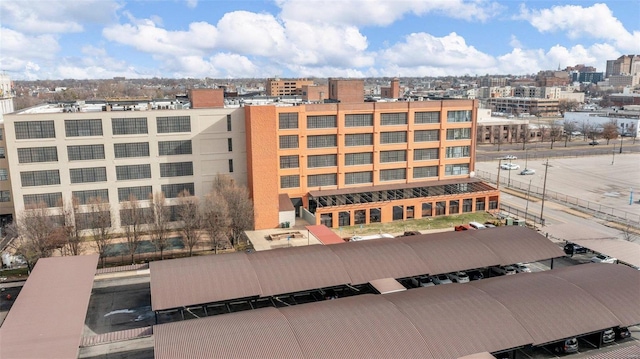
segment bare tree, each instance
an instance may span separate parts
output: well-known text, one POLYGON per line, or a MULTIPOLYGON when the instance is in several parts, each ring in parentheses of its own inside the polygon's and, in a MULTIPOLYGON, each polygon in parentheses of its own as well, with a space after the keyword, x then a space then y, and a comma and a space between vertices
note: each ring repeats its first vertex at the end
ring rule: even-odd
POLYGON ((200 205, 197 197, 193 196, 186 190, 185 190, 178 195, 177 219, 182 222, 181 230, 185 244, 189 249, 189 256, 192 256, 194 246, 199 242, 201 234, 201 230, 203 227, 203 215, 200 209, 200 205))
POLYGON ((583 135, 583 140, 585 140, 585 141, 589 138, 591 138, 593 131, 594 133, 594 128, 591 123, 584 121, 583 121, 580 128, 583 135))
POLYGON ((103 268, 105 266, 106 252, 113 239, 112 230, 111 205, 100 197, 96 198, 91 198, 89 205, 89 219, 91 230, 103 268))
POLYGON ((541 143, 544 142, 546 136, 549 131, 549 129, 547 125, 546 124, 543 124, 539 125, 540 141, 541 143))
POLYGON ((205 198, 205 203, 202 209, 203 217, 203 226, 208 236, 212 249, 216 253, 221 241, 228 241, 228 235, 230 232, 231 220, 226 199, 219 193, 212 190, 205 198))
POLYGON ((512 145, 513 142, 515 138, 517 143, 518 126, 519 127, 518 125, 510 125, 509 128, 510 135, 510 139, 509 140, 512 145))
POLYGON ((530 141, 531 133, 531 129, 529 125, 527 124, 523 129, 523 130, 520 135, 521 140, 523 145, 522 150, 525 150, 526 148, 526 144, 530 141))
POLYGON ((603 128, 602 137, 607 140, 607 144, 608 146, 610 140, 615 139, 617 139, 619 134, 618 132, 618 128, 617 121, 615 120, 611 120, 611 121, 603 125, 603 128))
POLYGON ((231 229, 231 241, 233 246, 238 245, 240 239, 246 230, 252 229, 254 225, 253 218, 253 204, 250 198, 248 188, 237 185, 231 177, 224 175, 217 175, 214 181, 214 193, 218 193, 226 200, 229 215, 231 220, 230 231, 231 229))
POLYGON ((140 203, 135 196, 131 195, 127 202, 123 202, 123 208, 121 216, 121 224, 124 228, 127 242, 126 243, 128 253, 131 257, 132 265, 134 262, 134 256, 142 240, 142 227, 145 223, 146 217, 140 203))
POLYGON ((161 256, 161 259, 164 259, 164 252, 167 248, 169 244, 168 240, 170 229, 171 212, 163 192, 158 192, 150 196, 150 210, 146 213, 147 217, 145 222, 150 224, 150 233, 151 241, 160 252, 161 256))
POLYGON ((81 244, 83 239, 81 233, 83 224, 82 221, 82 216, 79 212, 79 207, 78 198, 72 197, 70 201, 65 204, 63 208, 66 236, 66 240, 63 248, 62 249, 63 255, 79 255, 82 249, 81 244))
POLYGON ((574 121, 566 121, 566 119, 563 123, 563 128, 566 135, 565 140, 565 147, 567 147, 567 145, 566 141, 572 139, 570 138, 574 135, 573 134, 577 129, 577 123, 574 121))
POLYGON ((563 129, 561 125, 556 121, 555 120, 550 124, 549 129, 549 136, 551 144, 550 150, 551 149, 553 149, 553 146, 556 140, 560 139, 562 135, 563 129))
POLYGON ((492 135, 494 144, 498 143, 498 153, 501 149, 501 145, 503 141, 502 130, 502 126, 498 125, 494 126, 493 127, 492 135))
POLYGON ((558 107, 559 111, 563 116, 565 112, 573 111, 578 108, 579 103, 575 100, 564 99, 560 99, 559 102, 558 107))
POLYGON ((637 242, 640 237, 640 235, 637 230, 634 229, 631 225, 627 225, 623 230, 623 239, 630 242, 637 242))

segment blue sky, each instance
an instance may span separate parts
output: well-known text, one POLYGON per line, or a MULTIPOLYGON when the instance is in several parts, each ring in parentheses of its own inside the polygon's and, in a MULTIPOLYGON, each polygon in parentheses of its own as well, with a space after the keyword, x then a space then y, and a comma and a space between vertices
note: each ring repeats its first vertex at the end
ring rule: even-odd
POLYGON ((640 52, 640 0, 622 0, 605 2, 575 1, 405 0, 284 0, 227 1, 217 0, 60 0, 0 1, 0 70, 17 80, 111 78, 118 75, 133 78, 163 77, 168 78, 315 77, 426 76, 503 74, 519 75, 580 64, 595 66, 600 71, 605 71, 606 60, 640 52))

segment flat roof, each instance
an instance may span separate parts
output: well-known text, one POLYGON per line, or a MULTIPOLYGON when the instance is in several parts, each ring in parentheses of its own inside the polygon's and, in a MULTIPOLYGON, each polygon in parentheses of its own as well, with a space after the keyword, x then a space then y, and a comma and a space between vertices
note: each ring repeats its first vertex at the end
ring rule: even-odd
POLYGON ((308 231, 314 235, 321 243, 325 245, 334 244, 341 244, 346 242, 328 227, 323 225, 310 225, 305 227, 308 231))
MULTIPOLYGON (((154 346, 156 359, 195 357, 289 357, 312 358, 387 357, 457 358, 477 353, 502 351, 530 344, 538 345, 625 324, 619 318, 631 318, 640 322, 636 309, 624 304, 614 316, 613 310, 620 302, 599 300, 594 295, 629 287, 628 291, 640 292, 640 272, 621 265, 586 264, 535 273, 525 273, 488 279, 462 284, 457 283, 411 290, 384 295, 367 294, 280 308, 265 308, 154 326, 154 346), (605 271, 586 291, 578 284, 589 282, 597 271, 605 271), (613 286, 603 279, 610 276, 617 283, 613 286), (253 341, 250 346, 240 338, 251 337, 253 341)), ((626 290, 616 294, 626 297, 626 290)), ((637 299, 637 295, 629 297, 629 301, 637 299)))
POLYGON ((290 247, 250 253, 235 253, 150 262, 152 309, 156 311, 257 296, 270 296, 349 284, 358 285, 385 278, 399 279, 425 274, 437 274, 501 264, 510 264, 565 256, 564 252, 556 245, 535 231, 525 227, 509 226, 472 231, 450 232, 417 235, 408 237, 351 242, 325 246, 290 247), (501 244, 509 250, 500 249, 501 244))
POLYGON ((310 191, 309 194, 314 197, 357 193, 377 191, 413 188, 437 186, 450 184, 469 183, 477 183, 485 185, 488 190, 495 190, 495 188, 478 178, 464 178, 460 179, 441 180, 406 183, 371 186, 357 187, 352 187, 340 189, 321 190, 315 191, 310 191))
POLYGON ((388 294, 408 290, 399 282, 393 278, 384 278, 380 279, 372 280, 369 284, 374 288, 381 294, 388 294))
POLYGON ((596 252, 604 254, 608 256, 616 258, 621 261, 636 267, 636 268, 640 268, 640 244, 615 238, 608 239, 575 239, 570 242, 572 242, 596 252))
POLYGON ((39 259, 37 263, 0 328, 0 358, 77 358, 84 328, 84 324, 98 261, 98 255, 88 255, 84 256, 66 256, 39 259))

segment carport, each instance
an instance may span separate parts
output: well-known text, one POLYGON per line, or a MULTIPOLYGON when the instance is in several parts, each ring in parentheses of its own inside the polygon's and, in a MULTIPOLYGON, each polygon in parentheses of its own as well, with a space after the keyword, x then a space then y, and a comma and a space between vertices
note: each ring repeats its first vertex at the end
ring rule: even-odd
POLYGON ((621 262, 623 262, 636 268, 640 268, 640 244, 619 239, 613 238, 609 239, 577 239, 570 241, 595 252, 597 252, 617 259, 621 262))
POLYGON ((98 261, 98 255, 88 255, 84 256, 70 256, 46 258, 40 258, 0 328, 0 358, 77 358, 93 283, 98 261))

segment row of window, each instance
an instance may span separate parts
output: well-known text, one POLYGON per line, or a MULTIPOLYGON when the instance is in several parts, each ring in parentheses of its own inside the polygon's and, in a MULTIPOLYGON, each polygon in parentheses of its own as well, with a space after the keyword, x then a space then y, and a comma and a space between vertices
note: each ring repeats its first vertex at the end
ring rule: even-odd
MULTIPOLYGON (((54 193, 45 193, 24 195, 23 197, 25 206, 37 205, 43 203, 48 207, 59 207, 63 206, 61 191, 54 193)), ((109 202, 108 189, 95 189, 97 190, 73 191, 72 195, 80 205, 85 205, 97 202, 105 203, 109 202)), ((138 200, 146 200, 150 198, 152 194, 152 186, 140 186, 136 187, 130 187, 118 188, 118 198, 119 202, 125 202, 133 199, 138 200)), ((166 198, 177 198, 183 191, 187 191, 191 195, 195 195, 195 188, 194 183, 181 183, 179 184, 169 184, 161 186, 161 190, 164 194, 166 198)), ((10 201, 10 196, 9 191, 0 191, 0 202, 6 201, 10 201)))
MULTIPOLYGON (((333 186, 337 185, 337 174, 333 173, 331 174, 325 174, 311 175, 307 176, 307 187, 333 186)), ((363 171, 361 172, 350 172, 345 174, 345 185, 358 184, 368 184, 373 183, 373 171, 363 171)), ((379 171, 380 181, 407 180, 407 168, 399 168, 397 169, 387 169, 379 171)), ((413 178, 429 178, 438 176, 438 166, 426 166, 422 167, 413 167, 413 178)), ((469 174, 469 164, 445 165, 445 176, 469 174)), ((287 175, 280 177, 280 188, 295 188, 300 187, 300 175, 287 175)))
MULTIPOLYGON (((328 135, 311 135, 307 137, 307 148, 337 147, 337 135, 332 134, 328 135)), ((345 134, 345 147, 374 145, 374 135, 371 133, 364 133, 360 134, 345 134)), ((407 143, 408 137, 406 131, 396 131, 392 132, 384 132, 380 133, 380 144, 407 143)), ((414 142, 435 142, 440 141, 439 134, 440 130, 418 130, 414 132, 414 142)), ((281 135, 279 138, 279 145, 280 149, 291 149, 299 147, 299 135, 281 135)), ((460 129, 447 129, 447 140, 471 139, 471 128, 462 128, 460 129)))
MULTIPOLYGON (((14 123, 16 139, 33 139, 56 138, 54 120, 43 120, 41 121, 30 121, 18 122, 14 123)), ((102 119, 83 119, 81 120, 65 120, 65 133, 66 137, 103 136, 102 119)), ((111 118, 113 135, 147 134, 148 130, 147 117, 141 117, 139 118, 111 118)), ((172 133, 191 132, 191 125, 190 116, 167 116, 167 117, 156 117, 157 133, 172 133)), ((227 119, 227 127, 230 128, 230 116, 227 119)))
MULTIPOLYGON (((326 154, 324 155, 310 155, 307 159, 307 168, 328 167, 337 166, 337 154, 326 154)), ((360 153, 351 153, 345 154, 345 165, 348 166, 373 164, 373 153, 369 152, 364 152, 360 153)), ((393 150, 391 151, 380 151, 380 163, 403 162, 407 161, 407 150, 393 150)), ((439 148, 431 148, 429 149, 417 149, 413 150, 413 161, 435 160, 439 158, 439 148)), ((458 158, 470 156, 470 146, 455 146, 446 148, 446 158, 458 158)), ((288 155, 286 156, 280 156, 280 169, 299 168, 299 155, 288 155)))
MULTIPOLYGON (((23 187, 54 185, 60 185, 60 177, 59 170, 42 170, 40 171, 30 171, 20 172, 21 182, 23 187)), ((106 167, 92 167, 86 168, 70 169, 70 177, 71 183, 80 183, 103 182, 107 181, 106 167)), ((116 174, 117 180, 130 180, 151 178, 151 164, 137 164, 131 165, 116 166, 116 174)), ((170 177, 193 176, 193 162, 179 162, 175 163, 160 163, 160 177, 170 177)), ((230 159, 230 172, 232 172, 232 163, 230 159)))
MULTIPOLYGON (((54 162, 58 161, 57 147, 52 146, 42 147, 18 148, 18 163, 54 162)), ((105 152, 103 144, 96 144, 92 145, 79 145, 67 146, 68 161, 105 159, 105 152)), ((115 158, 146 157, 150 157, 149 142, 139 142, 137 143, 120 143, 114 144, 114 150, 115 158)), ((178 141, 162 141, 158 142, 159 155, 163 156, 174 155, 192 154, 192 145, 191 140, 180 140, 178 141)))
MULTIPOLYGON (((306 117, 307 129, 330 128, 338 128, 338 121, 336 115, 326 115, 312 116, 310 115, 306 117)), ((374 119, 373 114, 345 114, 345 127, 368 127, 374 125, 374 119)), ((380 117, 380 122, 382 126, 403 125, 408 124, 408 114, 404 112, 398 113, 382 113, 380 117)), ((298 113, 279 113, 279 129, 299 129, 299 124, 298 113)), ((440 111, 431 111, 429 112, 414 112, 414 123, 419 124, 440 123, 440 111)), ((471 122, 471 110, 463 110, 461 111, 447 111, 447 122, 471 122)))

